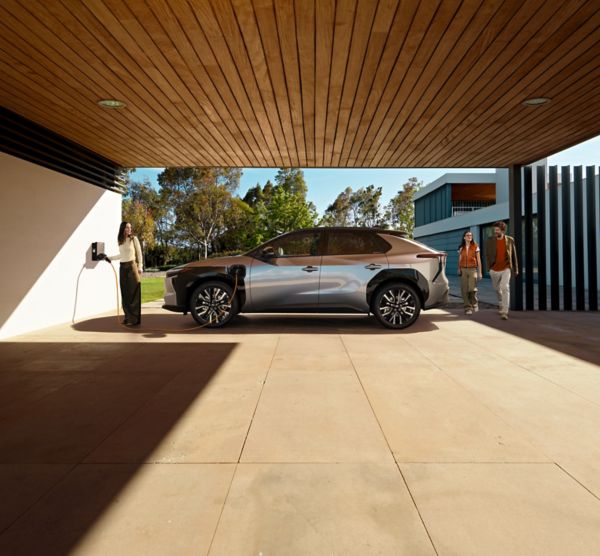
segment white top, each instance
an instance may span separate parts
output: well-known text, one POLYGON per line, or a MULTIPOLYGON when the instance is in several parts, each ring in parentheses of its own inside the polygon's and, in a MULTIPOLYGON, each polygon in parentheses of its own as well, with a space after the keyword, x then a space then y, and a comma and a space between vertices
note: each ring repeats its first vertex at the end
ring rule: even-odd
POLYGON ((141 247, 137 237, 133 236, 125 239, 124 243, 119 245, 119 255, 111 255, 108 257, 112 260, 119 260, 123 263, 127 262, 136 261, 139 271, 143 272, 143 263, 141 247))

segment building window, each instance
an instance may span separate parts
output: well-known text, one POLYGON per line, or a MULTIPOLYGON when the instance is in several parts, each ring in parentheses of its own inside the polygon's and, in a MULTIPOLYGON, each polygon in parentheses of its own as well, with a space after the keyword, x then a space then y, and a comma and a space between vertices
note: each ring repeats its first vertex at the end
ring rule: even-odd
POLYGON ((490 206, 494 204, 494 201, 483 201, 485 200, 477 201, 472 200, 468 201, 452 201, 452 216, 459 216, 468 213, 490 206))

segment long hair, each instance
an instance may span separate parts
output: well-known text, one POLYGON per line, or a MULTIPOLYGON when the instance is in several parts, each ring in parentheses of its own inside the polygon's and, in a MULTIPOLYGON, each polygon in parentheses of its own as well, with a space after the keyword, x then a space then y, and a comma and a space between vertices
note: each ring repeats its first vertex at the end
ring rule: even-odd
MULTIPOLYGON (((466 246, 466 244, 465 235, 468 233, 473 233, 469 230, 468 230, 464 232, 462 240, 458 248, 459 251, 466 246)), ((472 239, 470 243, 476 248, 477 247, 477 243, 473 240, 472 239)))
MULTIPOLYGON (((123 221, 125 222, 121 222, 119 229, 118 236, 118 244, 121 245, 125 242, 125 228, 129 222, 123 221)), ((131 237, 133 237, 133 233, 132 231, 131 237)))

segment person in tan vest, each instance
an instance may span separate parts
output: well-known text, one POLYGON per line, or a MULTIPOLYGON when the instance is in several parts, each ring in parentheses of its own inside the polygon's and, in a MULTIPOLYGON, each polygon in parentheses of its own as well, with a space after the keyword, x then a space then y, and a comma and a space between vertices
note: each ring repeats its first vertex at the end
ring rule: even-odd
POLYGON ((498 297, 499 307, 499 312, 503 320, 507 320, 510 301, 510 282, 511 274, 517 276, 519 272, 517 256, 514 239, 506 234, 506 223, 502 221, 494 223, 495 235, 486 240, 485 247, 486 262, 492 283, 498 297))
POLYGON ((477 281, 482 278, 482 266, 479 246, 473 240, 473 235, 471 231, 465 232, 461 243, 459 247, 458 274, 461 278, 461 292, 464 304, 465 314, 470 315, 474 312, 478 312, 477 285, 477 281))

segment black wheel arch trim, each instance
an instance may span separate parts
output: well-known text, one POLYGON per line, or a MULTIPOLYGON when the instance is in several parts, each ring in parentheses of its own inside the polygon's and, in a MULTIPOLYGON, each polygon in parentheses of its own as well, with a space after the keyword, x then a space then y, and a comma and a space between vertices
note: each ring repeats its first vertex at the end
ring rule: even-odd
POLYGON ((421 273, 414 269, 406 268, 401 269, 387 269, 381 271, 371 279, 367 286, 367 302, 370 307, 374 294, 378 288, 388 282, 404 282, 414 286, 421 299, 421 306, 424 307, 426 302, 429 297, 429 285, 426 279, 421 273))
MULTIPOLYGON (((173 287, 176 293, 177 305, 185 307, 186 312, 189 308, 191 297, 193 292, 201 283, 212 280, 218 280, 224 282, 232 287, 235 287, 235 278, 231 271, 231 267, 219 265, 221 266, 206 266, 189 269, 184 269, 172 278, 173 287)), ((238 296, 240 309, 244 306, 246 300, 245 285, 245 268, 241 275, 238 275, 236 296, 238 296)))

